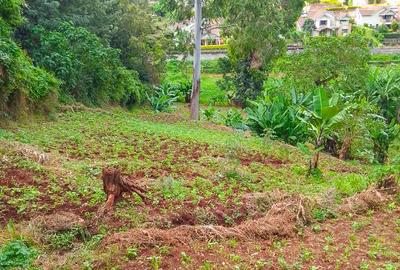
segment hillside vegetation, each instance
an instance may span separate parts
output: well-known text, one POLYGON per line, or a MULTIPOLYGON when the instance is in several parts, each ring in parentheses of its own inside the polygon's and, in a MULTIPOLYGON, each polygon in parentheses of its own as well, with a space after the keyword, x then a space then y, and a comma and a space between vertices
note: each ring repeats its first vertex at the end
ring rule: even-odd
POLYGON ((307 23, 309 29, 295 30, 295 25, 305 4, 304 0, 246 0, 202 1, 204 18, 202 28, 209 28, 217 21, 228 56, 217 61, 201 61, 201 81, 192 82, 193 63, 188 60, 194 49, 190 24, 193 14, 193 0, 74 0, 0 0, 0 269, 202 269, 381 269, 400 269, 400 66, 396 64, 397 56, 371 56, 371 48, 380 45, 382 35, 375 28, 353 25, 347 36, 310 36, 315 22, 307 23), (287 54, 287 48, 293 41, 301 50, 287 54))
POLYGON ((380 230, 398 230, 399 220, 393 213, 399 213, 398 203, 385 195, 375 205, 348 212, 341 212, 340 208, 346 203, 346 199, 376 184, 389 175, 399 176, 398 166, 374 166, 343 162, 327 155, 321 157, 321 174, 306 178, 307 157, 293 147, 205 122, 197 124, 187 122, 184 107, 180 106, 175 114, 155 114, 146 110, 124 111, 117 109, 107 111, 65 108, 67 112, 58 114, 54 121, 38 119, 26 124, 13 124, 1 133, 1 222, 4 227, 0 239, 3 243, 15 237, 24 239, 40 255, 33 265, 46 268, 87 266, 101 269, 119 266, 123 269, 140 267, 156 269, 155 264, 167 269, 173 265, 191 269, 219 269, 225 265, 236 266, 246 269, 278 264, 305 266, 335 264, 345 266, 350 263, 367 264, 373 266, 396 265, 399 256, 398 239, 380 234, 380 230), (99 219, 97 213, 105 198, 101 180, 101 171, 107 167, 119 168, 125 176, 145 189, 149 203, 134 195, 128 196, 117 204, 114 215, 99 219), (275 230, 270 232, 267 224, 259 228, 253 222, 261 219, 278 203, 286 203, 291 210, 293 200, 302 205, 305 221, 286 220, 287 224, 274 223, 275 230), (72 229, 57 231, 38 225, 37 216, 62 213, 71 212, 86 220, 72 229), (204 227, 236 231, 247 226, 255 230, 255 236, 244 241, 237 235, 222 237, 224 232, 200 232, 204 227), (197 231, 198 236, 190 234, 190 242, 175 242, 173 235, 179 233, 184 240, 190 227, 197 231), (336 230, 344 230, 339 239, 336 230), (159 234, 171 230, 171 235, 159 234), (354 212, 363 215, 347 215, 354 212), (374 211, 380 205, 380 211, 374 211))

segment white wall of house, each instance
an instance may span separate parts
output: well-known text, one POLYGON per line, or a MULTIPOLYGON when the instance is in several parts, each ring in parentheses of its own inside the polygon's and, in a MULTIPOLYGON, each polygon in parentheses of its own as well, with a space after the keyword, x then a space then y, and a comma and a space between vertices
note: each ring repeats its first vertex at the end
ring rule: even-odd
POLYGON ((365 24, 375 27, 382 24, 382 20, 379 14, 380 13, 376 13, 376 14, 369 16, 362 16, 362 17, 360 25, 364 25, 365 24))

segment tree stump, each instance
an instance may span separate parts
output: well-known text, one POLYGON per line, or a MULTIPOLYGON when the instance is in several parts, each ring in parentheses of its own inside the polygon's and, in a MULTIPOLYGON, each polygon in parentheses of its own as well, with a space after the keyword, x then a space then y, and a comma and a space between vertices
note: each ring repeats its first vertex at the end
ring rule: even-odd
POLYGON ((104 190, 107 195, 107 199, 105 203, 99 210, 100 214, 104 214, 108 212, 112 212, 115 204, 120 200, 125 192, 130 193, 134 192, 140 196, 143 201, 147 204, 149 199, 143 194, 147 192, 140 187, 135 184, 132 180, 124 178, 122 175, 120 170, 116 168, 104 168, 102 173, 103 187, 104 190))

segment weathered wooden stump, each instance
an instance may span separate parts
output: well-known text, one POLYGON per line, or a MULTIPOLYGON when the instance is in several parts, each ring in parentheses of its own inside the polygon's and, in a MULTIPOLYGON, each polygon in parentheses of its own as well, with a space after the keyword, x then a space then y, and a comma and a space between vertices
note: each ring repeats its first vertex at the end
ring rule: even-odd
POLYGON ((147 204, 149 199, 144 195, 146 192, 144 189, 138 186, 131 180, 123 177, 120 170, 116 168, 104 168, 102 173, 103 187, 104 190, 107 195, 107 199, 105 203, 99 210, 100 214, 104 214, 108 212, 112 212, 115 204, 120 200, 125 192, 130 193, 134 192, 140 196, 143 201, 147 204))

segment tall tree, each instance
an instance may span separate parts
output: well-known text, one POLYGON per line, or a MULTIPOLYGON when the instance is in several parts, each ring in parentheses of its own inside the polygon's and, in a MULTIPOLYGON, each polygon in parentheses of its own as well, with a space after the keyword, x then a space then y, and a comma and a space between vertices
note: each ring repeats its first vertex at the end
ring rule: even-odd
MULTIPOLYGON (((204 18, 221 18, 225 21, 222 26, 229 48, 229 55, 233 63, 234 67, 239 65, 248 64, 245 69, 259 71, 265 74, 272 60, 284 51, 285 43, 284 37, 294 25, 301 11, 304 4, 304 0, 243 0, 239 1, 235 0, 210 0, 204 2, 204 18)), ((194 1, 174 0, 161 0, 161 6, 165 8, 167 14, 176 19, 185 19, 190 18, 191 12, 190 4, 194 1)), ((242 74, 242 72, 236 72, 233 74, 242 74)), ((252 76, 258 80, 259 76, 252 76)))
POLYGON ((161 18, 153 14, 146 0, 72 0, 68 1, 62 0, 27 0, 27 4, 24 10, 24 14, 27 19, 16 35, 25 49, 29 52, 32 46, 32 41, 35 41, 32 30, 37 26, 41 26, 48 31, 52 31, 57 29, 62 22, 72 22, 74 26, 82 27, 99 36, 104 44, 110 44, 111 47, 121 50, 121 59, 124 65, 128 68, 137 71, 141 80, 145 82, 158 83, 159 76, 163 69, 168 41, 166 28, 163 24, 161 18))

